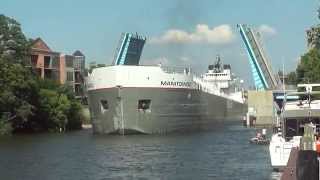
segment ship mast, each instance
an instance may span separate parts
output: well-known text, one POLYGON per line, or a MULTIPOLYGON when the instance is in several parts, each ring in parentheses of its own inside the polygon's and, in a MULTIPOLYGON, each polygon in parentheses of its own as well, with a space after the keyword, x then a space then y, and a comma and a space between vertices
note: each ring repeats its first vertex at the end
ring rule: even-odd
POLYGON ((222 70, 221 63, 221 59, 219 53, 216 57, 216 62, 214 64, 214 72, 217 73, 221 72, 222 70))

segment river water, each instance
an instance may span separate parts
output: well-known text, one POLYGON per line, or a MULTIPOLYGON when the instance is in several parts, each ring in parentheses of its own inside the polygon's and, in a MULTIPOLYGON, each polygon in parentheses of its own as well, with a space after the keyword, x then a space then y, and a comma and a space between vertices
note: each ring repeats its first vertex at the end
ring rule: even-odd
POLYGON ((128 136, 102 135, 92 135, 91 130, 85 130, 63 134, 16 135, 0 139, 0 180, 7 180, 19 179, 26 180, 67 180, 72 179, 77 180, 88 179, 93 180, 116 179, 202 179, 235 180, 239 179, 250 180, 268 180, 279 179, 279 174, 272 173, 268 152, 268 146, 248 144, 248 139, 256 134, 256 130, 245 128, 238 124, 218 126, 213 132, 196 132, 188 134, 152 135, 132 135, 128 136))

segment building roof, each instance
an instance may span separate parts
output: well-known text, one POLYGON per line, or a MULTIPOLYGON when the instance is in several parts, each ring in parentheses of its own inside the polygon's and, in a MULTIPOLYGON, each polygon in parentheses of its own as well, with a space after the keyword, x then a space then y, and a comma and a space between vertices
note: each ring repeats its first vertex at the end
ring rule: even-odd
POLYGON ((32 42, 32 46, 31 46, 32 48, 41 50, 45 51, 52 52, 52 51, 46 43, 39 37, 32 42))
POLYGON ((41 53, 56 55, 59 55, 60 53, 61 52, 56 52, 51 50, 47 44, 40 38, 40 37, 32 41, 31 48, 31 53, 36 53, 34 54, 41 53))
POLYGON ((83 56, 84 57, 83 53, 81 51, 77 50, 73 53, 73 56, 83 56))

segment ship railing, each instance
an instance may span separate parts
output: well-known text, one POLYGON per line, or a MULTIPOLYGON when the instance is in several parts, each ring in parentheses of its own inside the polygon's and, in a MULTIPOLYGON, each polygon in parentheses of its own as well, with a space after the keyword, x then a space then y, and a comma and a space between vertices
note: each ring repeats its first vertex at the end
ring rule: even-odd
POLYGON ((192 72, 191 68, 180 67, 170 66, 164 66, 162 65, 160 66, 163 71, 170 74, 191 74, 192 72))
MULTIPOLYGON (((136 66, 153 67, 160 67, 162 71, 166 72, 164 73, 175 74, 180 74, 193 75, 193 72, 191 68, 185 67, 170 66, 166 66, 159 64, 157 65, 124 65, 127 66, 136 66)), ((102 67, 109 67, 114 66, 116 65, 106 65, 104 66, 102 67)), ((101 67, 97 67, 93 69, 99 68, 103 68, 101 67)), ((89 77, 90 75, 92 73, 89 73, 89 77)))

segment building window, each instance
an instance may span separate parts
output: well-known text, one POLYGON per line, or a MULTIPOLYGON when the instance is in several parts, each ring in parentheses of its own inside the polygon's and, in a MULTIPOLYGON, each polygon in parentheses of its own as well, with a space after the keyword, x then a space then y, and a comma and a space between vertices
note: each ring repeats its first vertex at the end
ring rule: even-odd
POLYGON ((67 67, 71 68, 75 66, 73 65, 74 63, 74 58, 71 56, 65 56, 66 66, 67 67))
POLYGON ((144 100, 139 100, 138 103, 138 109, 141 110, 146 110, 150 109, 151 105, 151 100, 149 99, 142 99, 144 100))
POLYGON ((75 72, 75 83, 81 83, 82 81, 81 80, 81 76, 80 72, 75 72))
POLYGON ((50 68, 50 60, 51 60, 50 56, 44 56, 44 68, 50 68))
POLYGON ((35 67, 37 64, 38 59, 38 55, 31 55, 31 65, 35 67))
POLYGON ((75 73, 71 72, 67 72, 67 81, 74 81, 74 77, 73 74, 75 73))
POLYGON ((51 66, 54 68, 59 68, 60 63, 59 60, 59 56, 53 56, 52 59, 51 66))

